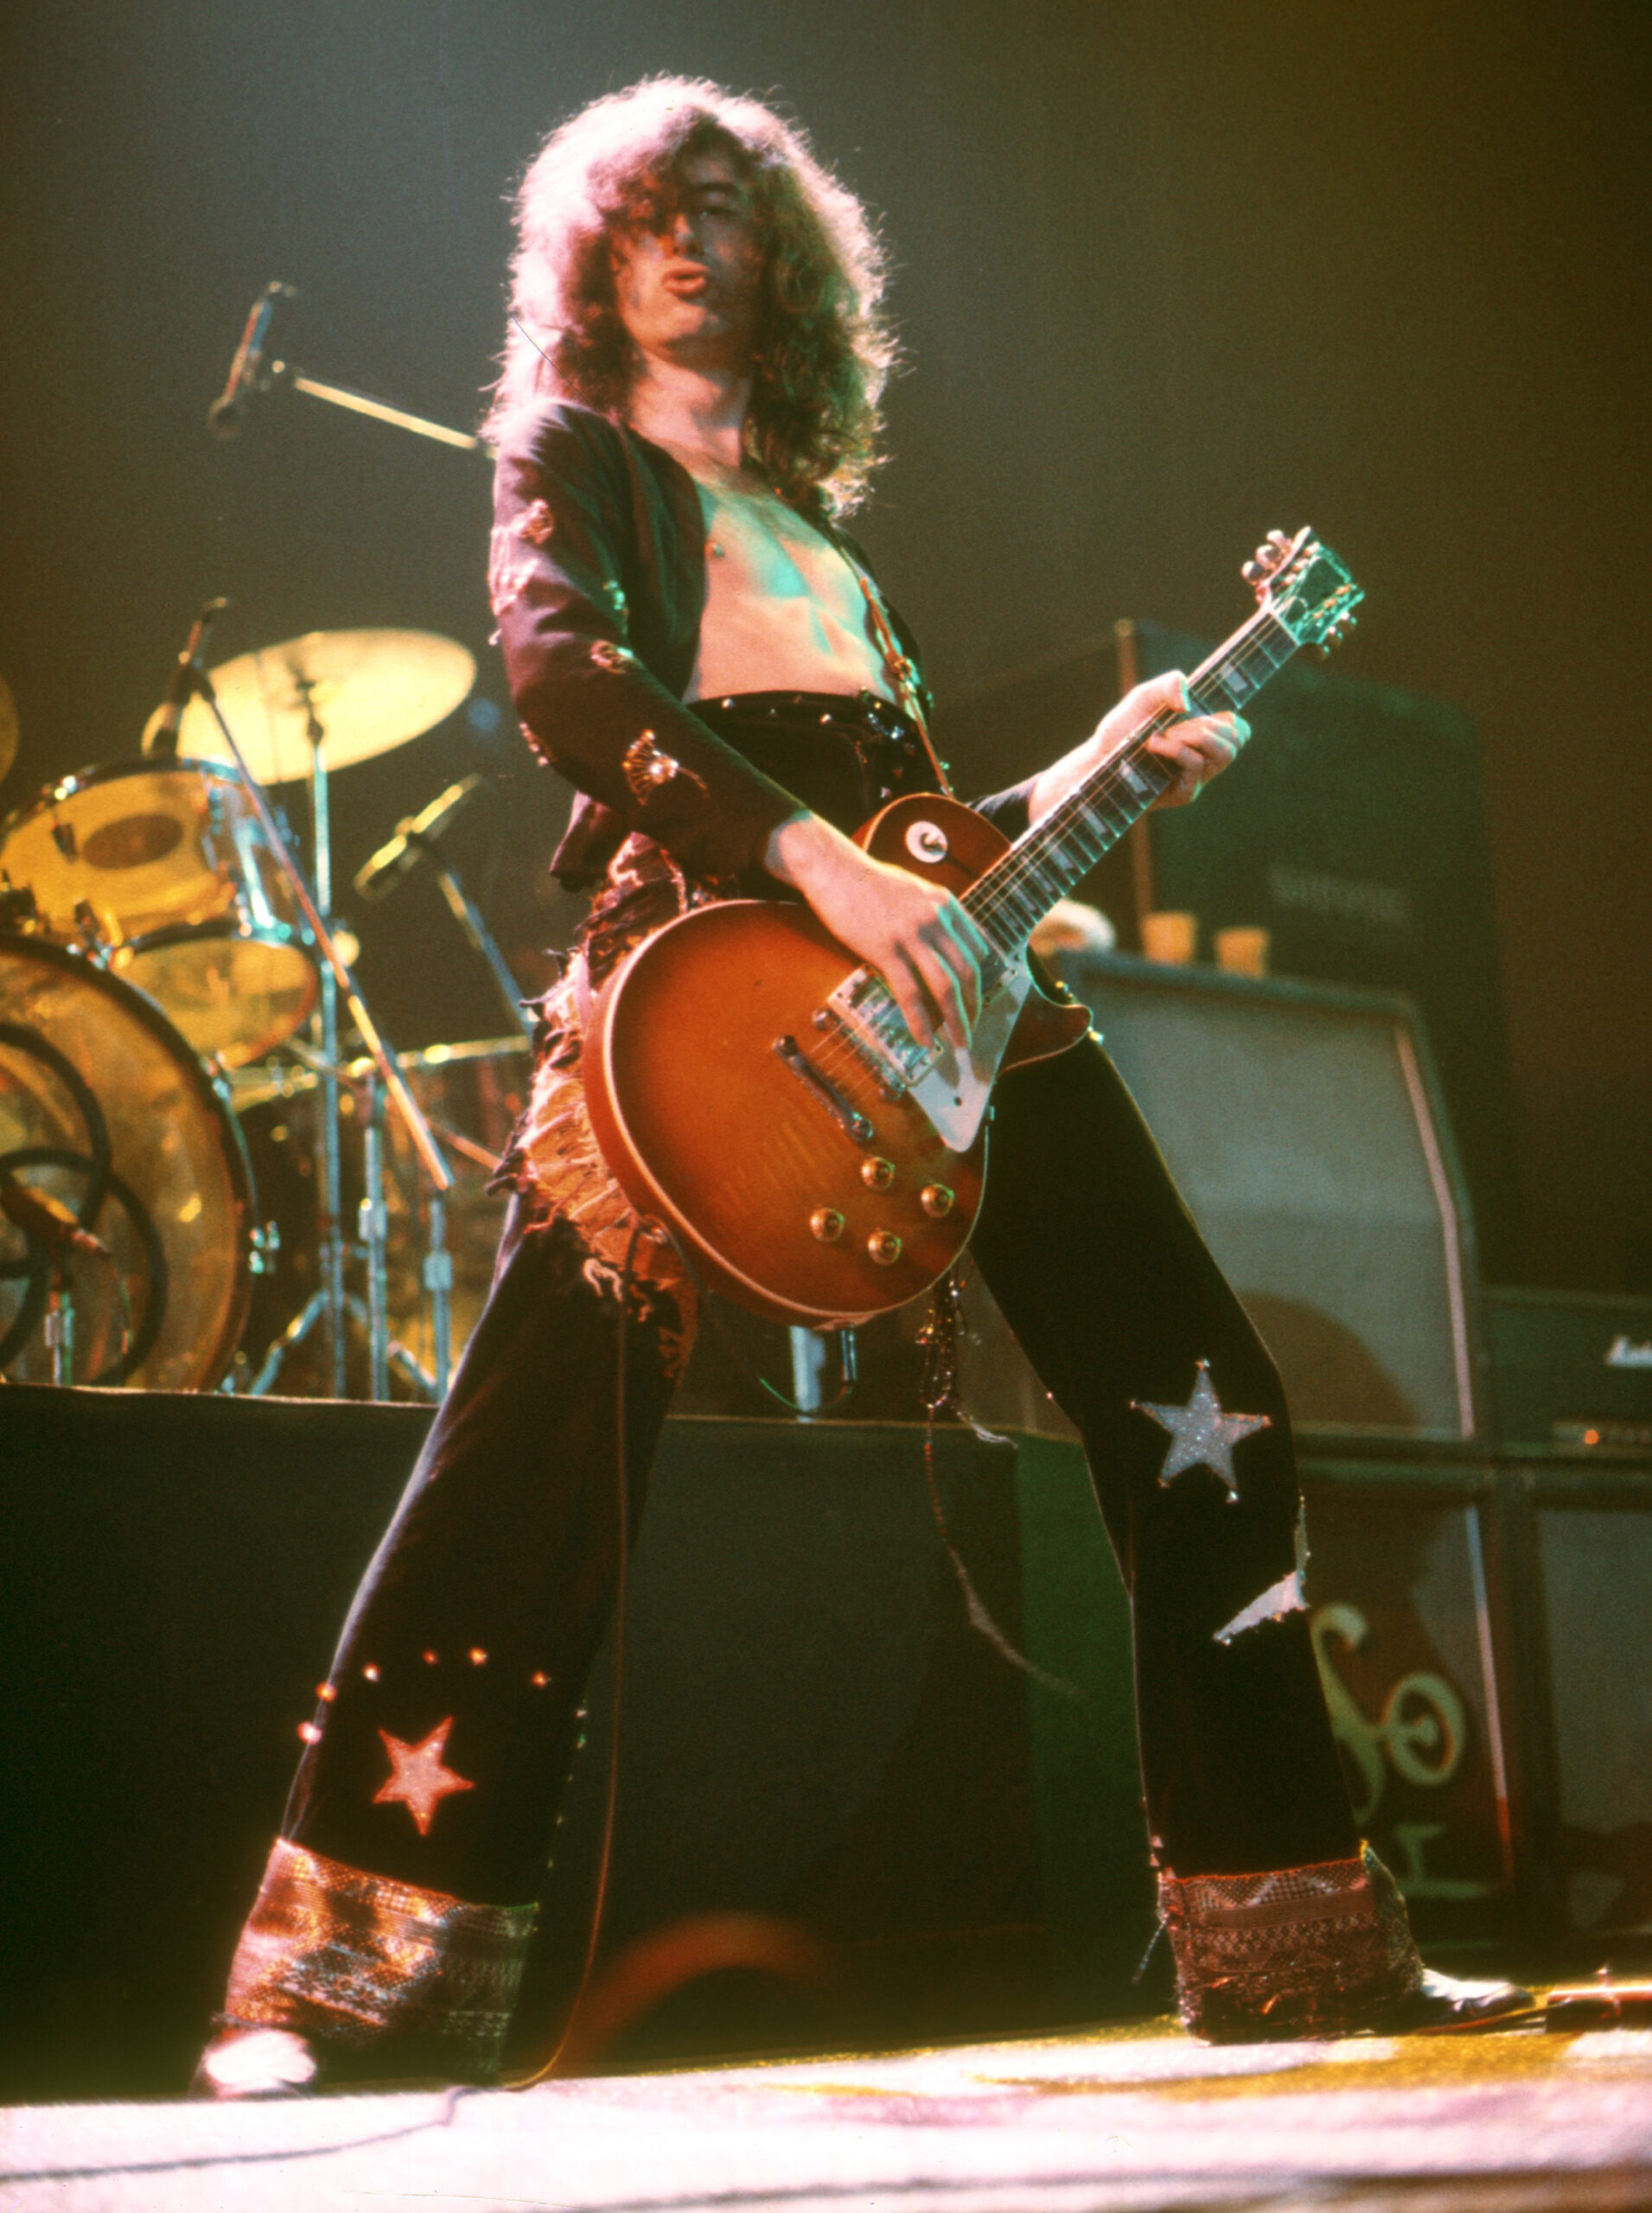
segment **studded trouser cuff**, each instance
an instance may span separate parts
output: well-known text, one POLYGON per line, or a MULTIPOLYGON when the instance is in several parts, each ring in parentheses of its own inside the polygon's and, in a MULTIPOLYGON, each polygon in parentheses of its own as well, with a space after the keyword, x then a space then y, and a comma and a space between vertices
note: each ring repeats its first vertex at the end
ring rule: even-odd
POLYGON ((1218 2042, 1345 2032, 1362 2026, 1417 1988, 1423 1972, 1404 1904, 1392 1877, 1368 1844, 1360 1857, 1262 1873, 1177 1878, 1167 1870, 1159 1873, 1159 1909, 1175 1956, 1180 2016, 1190 2031, 1218 2042))
POLYGON ((389 1880, 330 1860, 283 1839, 274 1846, 257 1901, 243 1930, 231 1970, 224 2018, 236 2023, 278 2026, 328 2043, 360 2048, 391 2036, 426 2041, 483 2077, 495 2070, 519 1990, 537 1908, 479 1905, 389 1880))

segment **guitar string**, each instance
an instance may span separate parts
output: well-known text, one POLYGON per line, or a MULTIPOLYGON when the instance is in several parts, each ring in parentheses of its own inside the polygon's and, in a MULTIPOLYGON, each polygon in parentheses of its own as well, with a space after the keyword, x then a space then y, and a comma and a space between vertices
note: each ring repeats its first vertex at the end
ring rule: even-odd
MULTIPOLYGON (((1011 909, 1015 893, 1043 873, 1050 859, 1060 863, 1060 847, 1081 825, 1104 836, 1098 859, 1145 809, 1138 805, 1125 810, 1120 823, 1097 819, 1103 807, 1113 805, 1120 788, 1146 774, 1161 775, 1161 790, 1170 775, 1148 765, 1140 757, 1149 738, 1183 717, 1177 711, 1163 710, 1137 729, 1114 755, 1036 825, 1030 842, 1020 840, 964 896, 977 919, 1011 909)), ((1267 614, 1262 609, 1189 683, 1198 711, 1210 711, 1198 692, 1221 679, 1223 671, 1242 673, 1258 659, 1272 660, 1263 644, 1267 614)), ((1296 648, 1292 641, 1274 668, 1296 648)), ((1243 697, 1260 687, 1251 684, 1243 697)))
MULTIPOLYGON (((1139 757, 1149 738, 1183 717, 1166 709, 1138 729, 1113 757, 1036 826, 1034 845, 1042 849, 1036 858, 1020 843, 985 874, 975 891, 987 887, 987 895, 977 914, 1008 905, 1003 893, 1013 891, 1044 871, 1044 852, 1059 862, 1059 846, 1080 824, 1110 832, 1100 851, 1105 853, 1145 808, 1139 807, 1120 825, 1094 822, 1100 803, 1111 802, 1120 786, 1143 772, 1139 757)), ((1243 673, 1257 660, 1268 660, 1272 674, 1297 647, 1286 631, 1286 651, 1276 662, 1264 643, 1269 615, 1262 609, 1235 636, 1231 650, 1225 647, 1189 682, 1196 711, 1211 711, 1198 692, 1222 679, 1225 671, 1243 673)), ((1240 698, 1248 697, 1260 686, 1249 684, 1240 698)))
MULTIPOLYGON (((1002 955, 1012 960, 1028 937, 1030 927, 1017 909, 1017 896, 1026 883, 1036 886, 1040 912, 1049 904, 1048 886, 1037 883, 1050 862, 1062 864, 1063 845, 1081 823, 1091 837, 1110 832, 1081 874, 1102 856, 1145 809, 1134 789, 1128 812, 1112 805, 1120 789, 1156 776, 1160 792, 1170 781, 1169 773, 1142 760, 1147 740, 1183 717, 1167 708, 1139 725, 1114 756, 1038 824, 1031 855, 1020 841, 973 888, 979 903, 964 902, 992 938, 991 923, 1007 915, 1014 933, 1009 943, 992 942, 1002 955)), ((1260 608, 1189 680, 1189 692, 1201 712, 1211 711, 1201 694, 1225 686, 1228 675, 1243 675, 1260 660, 1269 664, 1260 681, 1247 685, 1239 698, 1248 698, 1298 649, 1301 643, 1272 610, 1260 608)), ((815 1049, 812 1064, 830 1080, 856 1068, 867 1070, 871 1052, 839 1017, 837 1036, 815 1049)), ((883 1049, 899 1059, 909 1030, 886 985, 879 979, 864 1018, 883 1049)))
MULTIPOLYGON (((1062 849, 1070 839, 1084 858, 1084 847, 1075 832, 1103 841, 1079 873, 1087 873, 1147 809, 1132 788, 1128 813, 1113 806, 1119 791, 1157 776, 1159 784, 1147 803, 1168 785, 1170 774, 1142 760, 1147 740, 1183 717, 1167 708, 1138 726, 1122 747, 1036 826, 1031 853, 1020 840, 964 896, 963 902, 1002 956, 1012 960, 1030 932, 1017 911, 1017 895, 1029 884, 1041 902, 1040 914, 1051 902, 1040 878, 1052 862, 1059 870, 1068 860, 1062 849), (1000 942, 991 926, 1006 915, 1015 929, 1011 941, 1000 942)), ((1212 711, 1200 692, 1228 691, 1228 676, 1245 676, 1259 660, 1268 663, 1263 676, 1232 699, 1234 705, 1254 692, 1299 649, 1301 642, 1272 609, 1259 610, 1189 680, 1189 693, 1199 712, 1212 711)), ((811 1055, 813 1066, 829 1080, 854 1068, 868 1068, 869 1052, 839 1016, 838 1032, 811 1055)), ((893 998, 880 978, 865 1023, 884 1049, 899 1056, 901 1036, 910 1035, 893 998), (890 1036, 890 1017, 899 1030, 890 1036)))

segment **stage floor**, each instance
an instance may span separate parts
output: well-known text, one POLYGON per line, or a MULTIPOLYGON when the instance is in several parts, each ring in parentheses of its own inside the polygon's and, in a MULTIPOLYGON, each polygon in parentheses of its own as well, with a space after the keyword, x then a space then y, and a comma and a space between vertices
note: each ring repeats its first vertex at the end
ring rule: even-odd
POLYGON ((1652 2206, 1652 2030, 1606 2030, 1568 2037, 1528 2032, 1205 2049, 1160 2020, 1089 2035, 560 2082, 520 2095, 473 2091, 335 2095, 266 2105, 37 2106, 0 2114, 0 2203, 10 2213, 377 2212, 404 2203, 426 2212, 718 2213, 732 2207, 889 2213, 1123 2213, 1198 2206, 1236 2213, 1331 2205, 1346 2213, 1595 2213, 1652 2206))

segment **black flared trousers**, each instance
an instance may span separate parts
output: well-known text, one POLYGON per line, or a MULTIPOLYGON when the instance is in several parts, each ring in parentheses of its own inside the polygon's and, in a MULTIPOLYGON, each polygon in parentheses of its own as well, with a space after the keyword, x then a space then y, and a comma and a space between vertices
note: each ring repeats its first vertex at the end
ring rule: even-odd
MULTIPOLYGON (((1055 1061, 1011 1073, 998 1085, 985 1207, 973 1246, 984 1277, 1042 1381, 1082 1435, 1103 1516, 1132 1600, 1138 1719, 1147 1814, 1157 1858, 1177 1874, 1257 1872, 1352 1856, 1359 1846, 1300 1610, 1217 1641, 1216 1633, 1292 1571, 1298 1502, 1288 1417, 1277 1370, 1197 1232, 1122 1081, 1094 1037, 1055 1061), (1162 1480, 1173 1438, 1134 1402, 1185 1406, 1203 1364, 1222 1410, 1269 1419, 1231 1447, 1237 1496, 1205 1464, 1162 1480)), ((290 1804, 284 1834, 309 1849, 356 1868, 479 1904, 517 1905, 538 1895, 577 1736, 586 1677, 611 1614, 618 1561, 618 1364, 624 1339, 629 1527, 634 1539, 669 1396, 658 1309, 622 1326, 614 1289, 586 1276, 584 1247, 564 1220, 525 1228, 520 1201, 505 1238, 492 1296, 350 1615, 290 1804)))

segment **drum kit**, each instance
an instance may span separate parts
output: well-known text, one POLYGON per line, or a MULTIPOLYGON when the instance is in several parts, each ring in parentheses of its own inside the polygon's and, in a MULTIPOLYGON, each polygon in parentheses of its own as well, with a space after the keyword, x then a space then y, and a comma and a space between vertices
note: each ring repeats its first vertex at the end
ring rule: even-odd
MULTIPOLYGON (((401 826, 380 888, 411 860, 432 866, 455 916, 490 967, 509 1013, 510 1036, 395 1055, 386 1050, 348 964, 355 949, 334 922, 329 777, 433 729, 469 695, 475 666, 465 648, 441 635, 394 629, 317 632, 204 669, 205 612, 138 756, 79 772, 41 792, 0 822, 0 1379, 187 1390, 290 1388, 293 1355, 313 1336, 322 1355, 312 1387, 341 1396, 362 1375, 369 1396, 442 1396, 455 1336, 481 1301, 498 1206, 484 1191, 526 1080, 526 1028, 510 972, 436 837, 476 778, 401 826), (265 1220, 252 1163, 274 1132, 308 1189, 295 1270, 291 1209, 265 1220), (261 1350, 244 1344, 256 1280, 284 1272, 313 1288, 261 1350), (303 784, 311 805, 308 871, 267 792, 303 784), (347 1234, 346 1184, 360 1200, 347 1234)), ((9 691, 0 683, 0 776, 16 756, 18 728, 9 691)))

